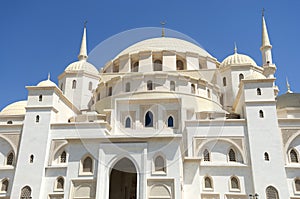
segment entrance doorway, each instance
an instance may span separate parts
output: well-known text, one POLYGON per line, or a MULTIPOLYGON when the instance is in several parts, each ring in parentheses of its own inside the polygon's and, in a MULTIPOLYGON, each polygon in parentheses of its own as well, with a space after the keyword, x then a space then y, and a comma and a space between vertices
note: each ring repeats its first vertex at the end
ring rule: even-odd
POLYGON ((136 199, 137 181, 137 172, 135 167, 131 160, 127 158, 123 158, 116 163, 112 169, 110 174, 110 178, 109 199, 136 199))

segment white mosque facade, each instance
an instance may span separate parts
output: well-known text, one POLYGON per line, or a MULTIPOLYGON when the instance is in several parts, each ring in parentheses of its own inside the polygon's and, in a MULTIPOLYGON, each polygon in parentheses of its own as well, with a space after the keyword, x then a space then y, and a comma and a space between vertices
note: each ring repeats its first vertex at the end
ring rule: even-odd
POLYGON ((28 94, 27 100, 16 102, 4 108, 0 113, 0 198, 11 199, 130 199, 185 199, 189 198, 202 199, 295 199, 300 198, 300 94, 292 93, 289 88, 287 93, 279 96, 274 76, 276 67, 272 60, 272 50, 264 17, 262 21, 262 65, 258 66, 251 57, 235 52, 220 62, 202 48, 190 42, 178 38, 161 37, 144 40, 130 46, 105 65, 100 71, 87 61, 86 28, 84 29, 78 61, 70 64, 58 78, 58 86, 48 78, 35 86, 27 86, 28 94))

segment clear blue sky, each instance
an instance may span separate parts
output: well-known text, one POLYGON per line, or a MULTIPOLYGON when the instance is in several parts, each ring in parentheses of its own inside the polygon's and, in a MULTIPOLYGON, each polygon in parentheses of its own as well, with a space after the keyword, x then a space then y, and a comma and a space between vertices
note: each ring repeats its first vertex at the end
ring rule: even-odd
POLYGON ((83 22, 88 20, 88 47, 90 51, 104 40, 120 32, 135 28, 148 27, 159 27, 162 20, 167 20, 167 28, 181 32, 189 36, 198 42, 211 54, 221 62, 227 56, 233 53, 233 42, 237 43, 239 52, 251 56, 261 66, 261 56, 259 48, 261 43, 261 11, 264 7, 271 42, 273 46, 273 60, 277 66, 277 83, 282 93, 286 91, 285 78, 287 76, 294 92, 300 92, 299 67, 300 27, 299 23, 300 15, 300 1, 296 0, 279 1, 257 0, 212 0, 208 1, 200 0, 181 1, 173 0, 156 0, 146 1, 142 0, 98 1, 87 0, 83 1, 74 0, 70 1, 53 0, 49 1, 12 1, 2 1, 0 9, 0 20, 1 24, 0 39, 1 74, 0 83, 1 94, 0 103, 0 109, 13 102, 27 98, 27 91, 24 86, 35 85, 42 80, 46 79, 48 72, 51 72, 51 79, 57 83, 57 76, 62 73, 67 65, 77 59, 82 32, 83 22))

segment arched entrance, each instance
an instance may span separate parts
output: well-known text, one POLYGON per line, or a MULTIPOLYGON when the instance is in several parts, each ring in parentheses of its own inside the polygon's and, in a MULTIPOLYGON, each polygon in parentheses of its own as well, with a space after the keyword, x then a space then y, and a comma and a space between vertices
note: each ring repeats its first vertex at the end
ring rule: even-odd
POLYGON ((135 167, 131 160, 127 158, 123 158, 116 163, 112 169, 110 174, 109 195, 109 199, 136 199, 137 181, 137 172, 135 167))

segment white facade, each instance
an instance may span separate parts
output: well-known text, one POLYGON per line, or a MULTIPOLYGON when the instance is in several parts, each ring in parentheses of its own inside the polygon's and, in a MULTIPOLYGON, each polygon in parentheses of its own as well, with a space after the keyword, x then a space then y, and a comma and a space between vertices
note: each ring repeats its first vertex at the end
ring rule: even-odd
POLYGON ((125 49, 111 61, 110 59, 100 72, 91 64, 87 62, 86 27, 84 31, 78 61, 70 64, 58 78, 58 86, 49 79, 41 82, 36 86, 28 86, 28 100, 14 103, 3 109, 0 114, 0 198, 15 198, 114 199, 182 199, 186 198, 207 199, 245 199, 249 198, 270 199, 300 198, 300 94, 292 93, 289 87, 286 94, 279 96, 274 76, 276 68, 272 61, 271 47, 264 17, 262 23, 262 66, 258 66, 251 57, 236 52, 220 62, 199 46, 180 39, 164 37, 150 39, 139 42, 125 49))

